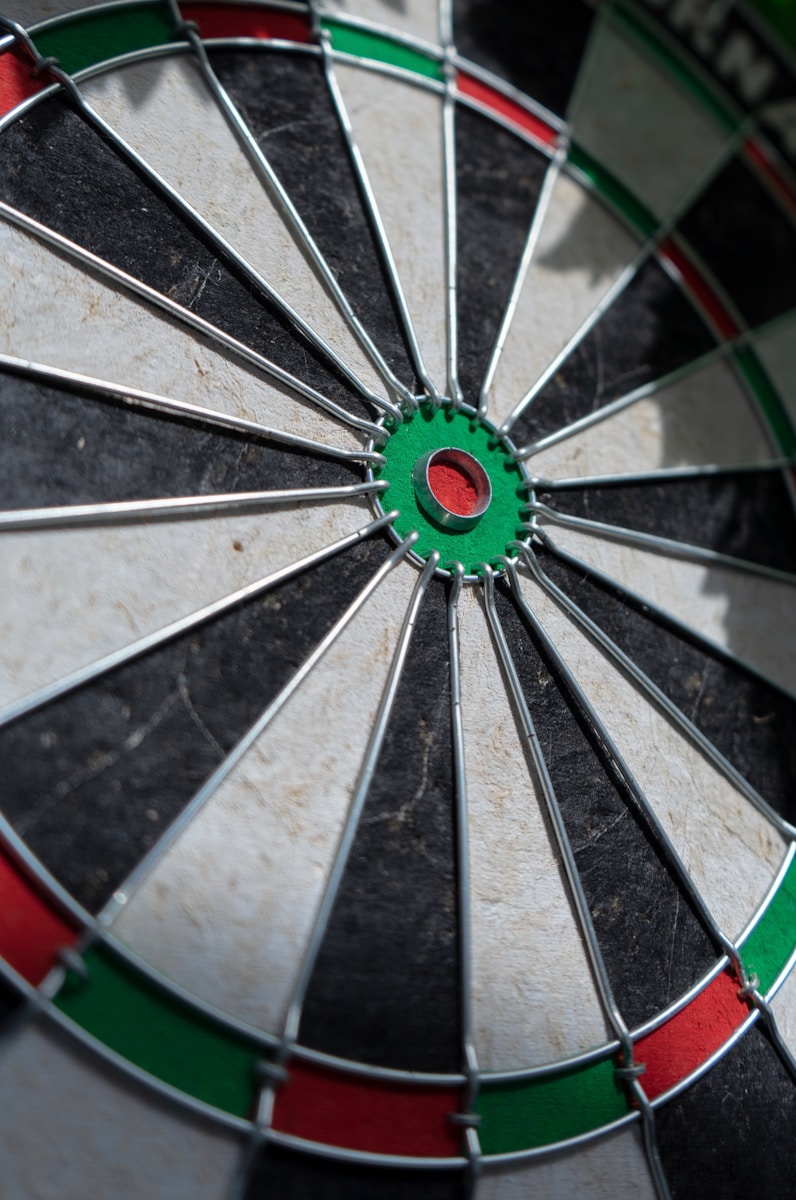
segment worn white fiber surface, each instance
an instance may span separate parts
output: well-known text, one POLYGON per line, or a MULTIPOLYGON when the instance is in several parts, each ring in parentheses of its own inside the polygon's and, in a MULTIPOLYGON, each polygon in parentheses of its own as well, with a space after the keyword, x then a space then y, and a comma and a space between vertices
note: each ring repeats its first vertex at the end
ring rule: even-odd
POLYGON ((786 849, 782 838, 756 809, 615 669, 536 584, 525 580, 523 594, 563 656, 633 774, 717 922, 730 937, 737 937, 756 911, 779 868, 786 849))
POLYGON ((302 963, 314 917, 334 857, 383 686, 417 572, 401 563, 386 579, 303 684, 138 887, 112 927, 141 956, 196 995, 259 1028, 281 1031, 289 995, 302 963))
POLYGON ((461 680, 466 764, 470 871, 473 977, 471 981, 475 1047, 481 1070, 511 1069, 553 1061, 606 1041, 608 1036, 576 920, 542 813, 542 799, 528 766, 483 613, 473 590, 464 590, 460 604, 461 680))
POLYGON ((151 1090, 131 1080, 58 1031, 37 1021, 0 1045, 0 1088, 6 1101, 0 1106, 0 1156, 3 1200, 82 1200, 87 1197, 123 1200, 215 1200, 226 1195, 244 1148, 242 1138, 213 1122, 194 1116, 179 1106, 157 1097, 151 1090))

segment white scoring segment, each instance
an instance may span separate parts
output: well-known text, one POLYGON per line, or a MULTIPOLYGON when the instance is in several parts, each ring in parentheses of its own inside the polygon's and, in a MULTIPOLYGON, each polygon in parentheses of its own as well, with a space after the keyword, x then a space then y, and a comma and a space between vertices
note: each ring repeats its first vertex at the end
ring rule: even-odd
POLYGON ((447 376, 446 306, 446 237, 444 199, 443 101, 440 95, 415 84, 349 65, 340 60, 334 70, 384 228, 424 363, 434 385, 443 392, 447 376))
POLYGON ((344 501, 336 504, 267 511, 261 515, 220 517, 91 529, 4 533, 0 539, 0 577, 14 582, 4 590, 0 627, 0 703, 4 707, 266 575, 328 545, 368 523, 369 515, 365 502, 344 501))
POLYGON ((776 322, 768 329, 753 336, 752 343, 779 392, 789 414, 792 424, 796 429, 796 313, 790 313, 783 319, 776 322))
POLYGON ((439 0, 389 0, 322 0, 319 6, 327 16, 349 16, 377 23, 399 33, 412 36, 427 42, 438 43, 440 38, 439 0))
POLYGON ((591 195, 566 175, 560 175, 553 186, 533 257, 517 296, 517 304, 497 366, 489 398, 489 418, 500 425, 538 382, 587 319, 592 316, 637 255, 638 241, 591 195))
MULTIPOLYGON (((527 458, 527 468, 533 476, 550 480, 643 472, 667 468, 749 464, 768 461, 777 453, 772 450, 758 413, 752 407, 733 370, 725 360, 709 364, 625 406, 606 407, 606 418, 527 458)), ((685 529, 682 538, 689 540, 685 529)))
POLYGON ((467 792, 473 978, 469 982, 477 1060, 482 1070, 514 1069, 555 1061, 609 1040, 573 907, 563 885, 558 853, 551 844, 542 811, 544 803, 525 755, 481 605, 472 589, 464 589, 459 604, 462 704, 467 792))
POLYGON ((300 687, 161 857, 157 858, 113 923, 113 930, 140 956, 195 995, 263 1030, 281 1033, 291 992, 302 966, 318 905, 331 869, 382 690, 417 573, 401 563, 383 582, 300 687))
POLYGON ((594 532, 560 528, 550 523, 546 527, 557 545, 610 576, 618 585, 642 596, 719 646, 728 649, 743 662, 769 678, 790 694, 794 694, 796 675, 796 611, 793 585, 720 565, 709 567, 612 541, 594 532))
POLYGON ((737 937, 758 908, 780 866, 785 850, 783 839, 760 813, 655 709, 536 584, 523 579, 523 594, 573 673, 634 776, 716 921, 730 937, 737 937))
POLYGON ((227 1195, 245 1148, 243 1138, 216 1123, 194 1115, 134 1081, 52 1027, 36 1021, 3 1043, 0 1059, 0 1091, 14 1102, 0 1104, 0 1152, 3 1200, 45 1200, 50 1197, 109 1196, 121 1200, 216 1200, 227 1195))
POLYGON ((647 1165, 638 1126, 631 1129, 622 1130, 561 1154, 538 1158, 528 1163, 514 1166, 510 1172, 484 1172, 477 1185, 474 1200, 526 1200, 530 1197, 579 1197, 590 1200, 656 1200, 656 1192, 647 1165))
POLYGON ((685 88, 677 85, 657 63, 651 51, 644 53, 605 19, 600 24, 591 44, 587 73, 571 117, 575 141, 611 172, 658 217, 665 217, 684 202, 728 144, 730 134, 710 118, 705 109, 692 102, 685 88))
POLYGON ((202 216, 344 361, 370 389, 384 395, 381 381, 307 260, 299 244, 295 242, 214 99, 194 59, 186 54, 130 66, 86 82, 81 88, 88 102, 197 213, 202 216))
POLYGON ((209 340, 142 301, 72 264, 34 237, 0 220, 0 257, 8 318, 0 326, 0 352, 13 356, 215 410, 345 450, 361 449, 361 441, 352 429, 305 401, 272 384, 254 368, 244 368, 231 352, 214 349, 209 340))

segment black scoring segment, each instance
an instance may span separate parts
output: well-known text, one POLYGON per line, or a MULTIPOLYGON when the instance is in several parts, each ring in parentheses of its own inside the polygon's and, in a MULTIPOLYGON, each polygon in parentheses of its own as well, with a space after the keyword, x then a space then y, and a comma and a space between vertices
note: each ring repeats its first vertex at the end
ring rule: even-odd
MULTIPOLYGON (((611 589, 547 552, 537 554, 546 573, 636 664, 781 816, 792 822, 796 816, 792 781, 796 776, 796 700, 717 653, 710 653, 706 645, 619 590, 611 589)), ((729 631, 732 635, 732 614, 728 614, 729 631)))
POLYGON ((526 241, 549 159, 478 113, 459 105, 456 113, 457 263, 459 379, 467 402, 477 408, 480 391, 526 241))
POLYGON ((343 1200, 418 1200, 466 1200, 468 1194, 463 1171, 397 1170, 393 1168, 369 1166, 334 1161, 324 1157, 302 1156, 272 1145, 261 1152, 252 1165, 243 1200, 343 1200))
POLYGON ((390 289, 361 200, 346 146, 328 90, 323 69, 317 59, 298 55, 278 55, 216 50, 210 54, 212 66, 256 138, 365 329, 369 332, 389 366, 407 386, 416 387, 391 296, 390 289))
POLYGON ((794 1196, 793 1162, 790 1150, 796 1112, 796 1090, 792 1079, 759 1025, 749 1030, 702 1078, 656 1110, 657 1140, 673 1200, 690 1200, 694 1197, 708 1195, 725 1200, 752 1194, 762 1197, 790 1197, 794 1196), (728 1136, 709 1136, 698 1131, 724 1129, 728 1136))
POLYGON ((270 702, 379 567, 389 550, 385 540, 375 539, 360 544, 257 599, 248 602, 0 730, 0 770, 4 783, 4 814, 32 851, 79 902, 93 912, 104 904, 270 702))
POLYGON ((21 994, 17 992, 0 973, 0 1033, 18 1012, 23 1002, 21 994))
POLYGON ((384 742, 334 909, 307 993, 300 1031, 300 1043, 341 1057, 404 1070, 455 1072, 461 1068, 451 724, 446 598, 443 583, 432 580, 420 610, 384 742))
POLYGON ((698 479, 673 479, 660 482, 556 490, 538 497, 551 507, 563 513, 699 546, 708 550, 777 569, 796 573, 796 519, 790 505, 788 485, 779 469, 720 474, 698 479))
POLYGON ((777 201, 741 159, 737 157, 729 163, 703 192, 680 222, 679 230, 696 250, 749 324, 758 326, 796 306, 796 230, 777 201))
POLYGON ((155 192, 92 127, 57 97, 37 105, 3 132, 0 195, 4 201, 153 288, 253 349, 353 413, 367 416, 361 403, 280 314, 231 263, 222 262, 217 251, 155 192))
POLYGON ((534 0, 533 4, 519 4, 514 0, 454 0, 454 42, 461 55, 505 79, 558 115, 565 114, 585 50, 595 11, 581 0, 534 0))
POLYGON ((668 869, 642 816, 599 750, 597 741, 551 661, 547 662, 506 588, 495 593, 498 613, 536 729, 573 852, 616 1001, 626 1022, 633 1027, 651 1018, 689 988, 710 968, 718 954, 668 869), (635 949, 643 944, 643 955, 635 949))
POLYGON ((69 389, 0 369, 0 508, 14 508, 93 503, 305 487, 349 486, 362 482, 362 469, 342 461, 313 455, 208 424, 129 405, 109 397, 100 398, 77 387, 69 389))
POLYGON ((517 445, 528 445, 587 415, 611 401, 667 375, 709 352, 717 343, 689 300, 655 259, 648 259, 595 325, 566 358, 550 381, 542 388, 512 427, 512 437, 517 445))

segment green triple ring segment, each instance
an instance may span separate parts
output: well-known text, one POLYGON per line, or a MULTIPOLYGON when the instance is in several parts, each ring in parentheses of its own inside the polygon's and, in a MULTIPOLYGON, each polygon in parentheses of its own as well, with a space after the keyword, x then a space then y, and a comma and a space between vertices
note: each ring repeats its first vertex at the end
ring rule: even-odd
POLYGON ((529 497, 519 489, 525 477, 503 442, 498 439, 494 427, 471 413, 444 405, 438 409, 424 403, 413 418, 392 429, 390 439, 382 451, 387 462, 374 473, 376 478, 387 481, 389 486, 378 499, 385 512, 396 508, 400 514, 394 524, 394 531, 402 540, 415 530, 419 536, 413 550, 421 559, 427 559, 435 550, 439 551, 441 568, 451 568, 461 561, 467 574, 478 574, 481 565, 507 553, 517 554, 508 547, 514 539, 525 536, 519 526, 528 518, 523 508, 529 497), (473 528, 462 530, 445 529, 424 512, 418 503, 412 480, 412 470, 418 459, 428 452, 449 447, 464 450, 477 459, 488 475, 492 486, 492 500, 487 510, 473 528))

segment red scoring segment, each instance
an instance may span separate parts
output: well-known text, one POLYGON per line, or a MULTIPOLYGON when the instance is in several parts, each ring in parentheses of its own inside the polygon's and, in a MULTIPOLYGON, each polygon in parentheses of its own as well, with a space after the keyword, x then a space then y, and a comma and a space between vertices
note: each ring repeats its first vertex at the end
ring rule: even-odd
POLYGON ((653 1100, 681 1082, 710 1059, 735 1032, 749 1015, 751 1006, 739 994, 739 981, 728 971, 723 971, 683 1009, 657 1029, 637 1042, 634 1048, 636 1062, 646 1065, 646 1072, 640 1079, 646 1095, 653 1100))
POLYGON ((796 189, 778 165, 774 156, 760 143, 747 139, 744 144, 744 154, 753 167, 765 178, 771 187, 790 209, 792 214, 796 214, 796 189))
POLYGON ((183 4, 179 7, 185 20, 196 22, 203 38, 249 37, 263 40, 278 39, 304 43, 311 39, 311 23, 305 15, 239 4, 207 5, 183 4))
POLYGON ((35 986, 42 982, 55 962, 59 950, 65 946, 74 946, 79 935, 71 925, 64 921, 22 874, 4 851, 0 848, 0 954, 22 977, 35 986))
POLYGON ((52 81, 48 77, 37 78, 32 74, 33 62, 25 52, 13 49, 0 54, 0 116, 10 111, 29 97, 40 91, 52 81))
POLYGON ((732 340, 738 337, 741 331, 737 323, 698 268, 691 260, 683 244, 672 237, 668 237, 660 245, 659 256, 670 264, 681 279, 685 287, 693 296, 720 336, 726 340, 732 340))
POLYGON ((557 130, 548 125, 544 121, 517 102, 504 95, 496 89, 463 71, 457 73, 456 86, 461 95, 467 97, 484 106, 542 144, 549 146, 555 145, 558 135, 557 130))
POLYGON ((461 1153, 461 1132, 449 1117, 461 1110, 463 1095, 459 1088, 426 1086, 391 1082, 335 1072, 310 1063, 293 1060, 288 1067, 289 1079, 276 1093, 273 1126, 275 1130, 314 1142, 385 1155, 450 1158, 461 1153))

